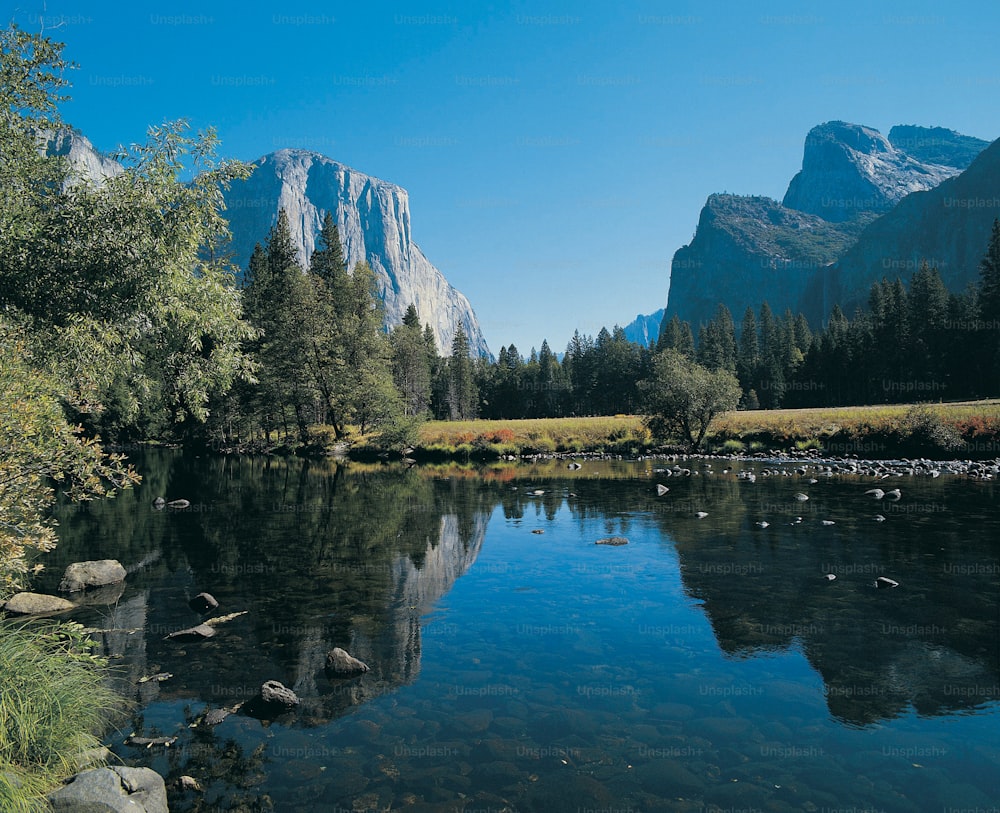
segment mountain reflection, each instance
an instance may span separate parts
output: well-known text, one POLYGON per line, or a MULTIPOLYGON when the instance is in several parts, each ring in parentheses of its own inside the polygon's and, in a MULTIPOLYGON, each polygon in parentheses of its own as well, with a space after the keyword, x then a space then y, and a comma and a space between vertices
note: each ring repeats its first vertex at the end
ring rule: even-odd
POLYGON ((309 727, 339 717, 353 707, 414 681, 420 671, 422 622, 479 555, 490 518, 498 507, 509 522, 533 513, 551 519, 566 509, 578 520, 600 518, 610 533, 626 534, 633 523, 653 523, 679 557, 683 588, 708 617, 719 648, 735 660, 798 647, 822 678, 829 713, 846 724, 864 726, 914 709, 923 716, 950 714, 1000 699, 1000 624, 996 583, 1000 570, 991 485, 947 479, 905 482, 906 500, 895 506, 873 504, 862 480, 831 478, 809 486, 799 477, 760 477, 755 484, 722 473, 670 479, 670 494, 658 498, 650 464, 593 464, 570 477, 562 467, 492 469, 477 475, 451 470, 348 467, 285 458, 202 458, 151 449, 136 459, 145 479, 140 488, 107 502, 61 512, 60 546, 49 559, 42 589, 53 590, 66 562, 91 558, 119 558, 131 572, 119 603, 80 612, 81 620, 102 630, 103 650, 121 664, 121 682, 139 685, 140 700, 188 701, 194 713, 251 699, 265 680, 275 679, 294 689, 303 703, 294 724, 309 727), (190 645, 164 640, 166 634, 199 622, 186 601, 203 590, 220 600, 219 613, 248 612, 217 628, 216 638, 190 645), (331 681, 322 672, 327 651, 338 645, 369 664, 372 671, 359 680, 331 681), (192 509, 178 512, 152 510, 152 499, 190 498, 192 509), (174 673, 169 681, 138 684, 139 677, 163 671, 174 673), (899 589, 875 590, 878 575, 900 581, 899 589), (792 494, 808 489, 810 501, 796 502, 792 494))

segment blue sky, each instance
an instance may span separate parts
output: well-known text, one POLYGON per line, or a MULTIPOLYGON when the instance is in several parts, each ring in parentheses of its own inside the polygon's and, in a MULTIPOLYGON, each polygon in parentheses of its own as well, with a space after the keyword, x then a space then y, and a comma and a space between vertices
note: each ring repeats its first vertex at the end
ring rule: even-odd
POLYGON ((887 130, 894 124, 944 126, 989 140, 1000 137, 1000 62, 995 42, 1000 6, 993 2, 800 3, 562 2, 288 3, 142 4, 21 0, 12 19, 66 43, 65 55, 80 65, 64 117, 104 150, 143 139, 146 127, 183 116, 196 128, 217 127, 223 156, 251 160, 282 147, 308 148, 406 188, 410 195, 413 236, 430 260, 472 301, 493 351, 514 342, 524 355, 544 339, 561 351, 576 328, 589 335, 665 305, 672 254, 691 239, 706 196, 720 191, 781 197, 801 162, 803 141, 811 126, 836 118, 887 130))

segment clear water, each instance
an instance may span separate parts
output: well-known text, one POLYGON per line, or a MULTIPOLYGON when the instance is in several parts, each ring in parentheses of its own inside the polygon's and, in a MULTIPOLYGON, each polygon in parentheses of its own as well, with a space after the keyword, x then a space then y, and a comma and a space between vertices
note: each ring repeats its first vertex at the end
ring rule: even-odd
POLYGON ((368 468, 272 459, 196 457, 162 450, 137 455, 143 486, 108 502, 62 507, 60 538, 40 587, 54 589, 66 562, 117 557, 130 571, 125 587, 75 615, 100 633, 123 689, 137 702, 131 719, 107 741, 125 764, 151 766, 172 782, 183 774, 197 778, 203 792, 171 790, 171 811, 597 811, 945 811, 1000 810, 1000 516, 995 485, 955 478, 899 479, 903 500, 879 503, 862 493, 874 484, 864 478, 768 476, 742 481, 721 462, 694 464, 697 476, 664 479, 655 462, 588 463, 572 473, 562 464, 489 470, 368 468), (265 721, 238 711, 213 728, 188 727, 206 710, 248 701, 269 678, 293 688, 302 702, 295 711, 265 721), (199 621, 186 602, 203 589, 220 600, 218 614, 245 611, 209 640, 183 644, 163 637, 199 621), (371 672, 356 680, 332 681, 322 673, 325 655, 338 645, 370 664, 371 672), (178 736, 170 748, 124 746, 128 733, 178 736), (192 500, 186 511, 155 511, 150 503, 158 496, 192 500), (627 536, 627 546, 596 546, 597 538, 627 536), (878 575, 899 581, 897 589, 875 589, 878 575), (139 683, 141 676, 170 671, 170 680, 139 683), (671 488, 658 498, 657 481, 671 488))

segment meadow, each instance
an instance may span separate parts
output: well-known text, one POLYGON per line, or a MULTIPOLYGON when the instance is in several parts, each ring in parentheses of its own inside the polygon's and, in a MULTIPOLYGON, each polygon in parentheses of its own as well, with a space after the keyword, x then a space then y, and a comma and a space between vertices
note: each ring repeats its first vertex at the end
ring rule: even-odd
MULTIPOLYGON (((736 411, 722 414, 713 421, 703 451, 738 454, 771 451, 816 451, 828 454, 876 457, 903 455, 922 455, 931 457, 988 458, 1000 457, 1000 399, 934 404, 905 404, 799 409, 736 411)), ((477 458, 548 454, 618 454, 630 456, 657 451, 681 451, 681 446, 654 441, 639 415, 503 420, 430 421, 422 426, 412 455, 418 459, 477 458)))

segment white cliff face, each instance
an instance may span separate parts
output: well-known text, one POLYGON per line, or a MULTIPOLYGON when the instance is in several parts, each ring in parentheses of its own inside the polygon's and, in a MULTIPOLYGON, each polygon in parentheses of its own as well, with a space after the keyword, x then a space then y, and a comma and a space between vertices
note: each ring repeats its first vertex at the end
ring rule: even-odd
POLYGON ((314 152, 285 149, 259 158, 250 179, 235 183, 226 194, 227 213, 233 235, 234 261, 244 269, 256 242, 263 243, 281 208, 286 210, 303 268, 314 250, 327 211, 333 214, 337 223, 349 269, 360 261, 367 261, 375 273, 385 306, 386 325, 399 324, 409 305, 414 304, 422 322, 431 324, 441 353, 447 356, 459 324, 465 329, 473 355, 490 355, 471 304, 427 259, 412 239, 408 193, 399 186, 370 177, 314 152))
POLYGON ((100 185, 107 178, 119 175, 123 170, 122 166, 114 159, 101 155, 84 136, 68 129, 53 132, 49 131, 42 133, 46 155, 63 156, 67 158, 72 169, 72 174, 100 185))
POLYGON ((908 194, 932 188, 961 171, 955 167, 922 162, 894 146, 878 131, 865 126, 840 122, 828 122, 812 129, 806 139, 802 169, 792 180, 783 201, 785 207, 816 215, 834 223, 850 220, 861 212, 886 212, 908 194))

